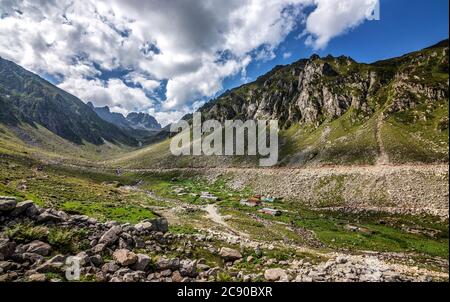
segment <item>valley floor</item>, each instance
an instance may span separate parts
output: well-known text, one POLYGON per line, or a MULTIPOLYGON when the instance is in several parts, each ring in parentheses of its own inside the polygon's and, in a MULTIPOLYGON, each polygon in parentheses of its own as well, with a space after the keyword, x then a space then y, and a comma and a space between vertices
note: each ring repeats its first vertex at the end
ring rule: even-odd
POLYGON ((201 275, 205 280, 216 281, 232 280, 245 281, 271 280, 314 281, 409 281, 448 280, 448 165, 326 167, 298 169, 124 169, 117 175, 114 168, 106 169, 46 164, 29 159, 6 156, 0 158, 0 195, 15 196, 22 200, 30 199, 40 206, 55 208, 71 214, 82 214, 104 221, 116 220, 120 223, 134 223, 159 216, 167 218, 169 225, 169 233, 178 238, 181 245, 166 254, 148 253, 152 258, 167 257, 201 259, 211 268, 217 268, 215 275, 201 275), (240 200, 249 198, 256 194, 269 195, 278 198, 273 202, 267 202, 257 207, 250 207, 240 204, 240 200), (226 261, 217 253, 224 246, 240 252, 241 256, 235 261, 226 261), (271 216, 258 211, 264 207, 277 209, 281 215, 271 216), (207 192, 215 198, 210 199, 202 198, 207 192))

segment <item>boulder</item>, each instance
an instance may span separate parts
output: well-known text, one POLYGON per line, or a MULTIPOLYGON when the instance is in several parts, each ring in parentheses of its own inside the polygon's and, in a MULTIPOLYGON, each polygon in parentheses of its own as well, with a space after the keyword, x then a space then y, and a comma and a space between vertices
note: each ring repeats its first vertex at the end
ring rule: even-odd
POLYGON ((0 212, 4 212, 13 210, 16 207, 17 201, 15 197, 1 196, 0 197, 0 212))
POLYGON ((219 255, 226 261, 234 261, 242 258, 242 256, 240 252, 236 250, 230 248, 224 247, 222 247, 219 252, 219 255))
POLYGON ((28 209, 33 206, 35 207, 34 202, 30 200, 26 200, 28 201, 19 202, 16 206, 15 209, 11 212, 11 216, 15 217, 20 215, 27 211, 27 209, 28 209))
POLYGON ((172 281, 175 282, 179 283, 180 282, 184 279, 183 278, 180 273, 179 271, 176 271, 172 273, 172 281))
POLYGON ((137 271, 144 271, 144 272, 148 271, 151 267, 151 259, 148 255, 142 254, 137 254, 137 259, 136 261, 130 268, 137 271))
POLYGON ((17 253, 12 256, 12 258, 16 260, 16 261, 23 262, 27 261, 33 263, 39 262, 43 262, 44 258, 43 256, 35 253, 29 253, 25 252, 19 254, 17 253))
POLYGON ((94 255, 89 258, 90 262, 96 267, 100 267, 104 262, 102 257, 101 256, 101 255, 96 254, 98 255, 94 255))
POLYGON ((38 215, 39 215, 41 210, 40 209, 37 205, 33 204, 26 209, 25 214, 28 217, 34 219, 36 219, 38 215))
POLYGON ((102 272, 107 273, 114 273, 119 270, 120 267, 113 261, 111 261, 106 263, 101 267, 102 272))
POLYGON ((168 269, 174 270, 178 270, 180 266, 180 261, 178 258, 168 259, 162 257, 158 259, 158 260, 156 263, 156 268, 160 271, 168 269))
POLYGON ((0 275, 0 283, 6 282, 10 282, 15 280, 18 277, 18 273, 14 272, 7 272, 9 273, 1 274, 0 275))
POLYGON ((50 263, 56 263, 65 262, 66 260, 66 256, 59 254, 52 257, 52 258, 47 261, 50 263))
POLYGON ((144 221, 139 223, 134 226, 137 231, 140 232, 148 232, 153 230, 153 226, 151 222, 147 221, 144 221))
POLYGON ((197 274, 195 261, 189 260, 184 260, 180 261, 180 266, 179 271, 182 276, 193 277, 195 277, 197 274))
POLYGON ((160 274, 162 277, 170 277, 172 275, 172 271, 169 269, 163 271, 161 271, 160 274))
POLYGON ((161 218, 163 217, 159 218, 158 218, 151 221, 153 225, 154 229, 154 231, 157 231, 165 233, 168 231, 168 222, 166 218, 161 218))
POLYGON ((82 251, 76 255, 76 257, 79 261, 80 266, 85 266, 90 265, 90 258, 88 254, 86 252, 82 251))
POLYGON ((62 222, 63 220, 63 218, 53 213, 51 213, 48 211, 44 211, 44 212, 37 216, 37 222, 44 223, 53 222, 57 223, 58 222, 62 222))
POLYGON ((151 220, 145 220, 135 225, 134 228, 139 232, 146 232, 155 231, 165 233, 168 231, 168 223, 166 218, 158 218, 151 220))
POLYGON ((28 276, 28 281, 33 282, 43 282, 47 281, 47 278, 45 274, 39 273, 35 273, 28 276))
POLYGON ((136 262, 138 258, 136 254, 128 250, 124 249, 118 249, 120 250, 116 250, 113 254, 113 258, 116 262, 122 266, 128 266, 133 264, 136 263, 136 262))
POLYGON ((8 258, 12 256, 14 252, 16 247, 16 243, 13 242, 8 240, 9 239, 0 239, 0 261, 1 261, 8 258))
POLYGON ((96 245, 91 249, 92 253, 96 254, 101 253, 106 250, 106 245, 101 243, 96 245))
POLYGON ((267 269, 264 274, 264 278, 268 281, 286 281, 288 280, 288 276, 284 270, 280 268, 274 268, 270 269, 267 269))
POLYGON ((52 262, 48 261, 43 264, 39 266, 34 270, 39 273, 62 273, 64 269, 64 263, 60 262, 52 262))
POLYGON ((122 228, 119 226, 113 226, 101 236, 98 243, 102 244, 111 245, 115 243, 118 239, 121 232, 122 232, 122 228))
POLYGON ((50 255, 49 254, 51 250, 52 249, 50 245, 41 241, 36 240, 24 246, 24 249, 29 253, 34 253, 44 256, 50 255))

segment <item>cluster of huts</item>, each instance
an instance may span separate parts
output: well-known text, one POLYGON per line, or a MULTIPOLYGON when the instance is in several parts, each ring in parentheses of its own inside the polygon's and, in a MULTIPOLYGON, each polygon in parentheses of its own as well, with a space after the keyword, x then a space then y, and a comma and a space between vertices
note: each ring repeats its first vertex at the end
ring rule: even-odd
MULTIPOLYGON (((264 203, 273 203, 276 199, 270 196, 254 195, 253 197, 246 199, 241 199, 240 204, 245 206, 254 207, 259 207, 264 205, 264 203)), ((280 215, 282 213, 278 210, 273 208, 267 207, 261 208, 258 212, 269 215, 276 216, 280 215)))
POLYGON ((219 197, 218 197, 213 194, 209 192, 201 192, 200 198, 203 199, 215 201, 219 201, 220 200, 219 197))
MULTIPOLYGON (((189 193, 190 195, 194 197, 198 197, 201 199, 207 200, 218 201, 220 200, 219 197, 218 197, 213 194, 209 192, 201 192, 201 194, 200 195, 196 193, 189 193)), ((178 196, 184 196, 188 194, 186 188, 178 186, 172 186, 171 189, 173 194, 177 195, 178 196)))
MULTIPOLYGON (((247 199, 241 199, 240 204, 245 206, 252 207, 261 207, 258 212, 269 215, 276 216, 280 215, 282 211, 266 206, 275 202, 277 199, 271 196, 255 195, 247 199)), ((193 196, 204 200, 215 201, 220 201, 220 198, 209 192, 200 192, 200 195, 195 193, 189 193, 193 196)), ((185 188, 178 186, 172 186, 171 188, 173 193, 179 196, 183 196, 188 194, 185 188)))

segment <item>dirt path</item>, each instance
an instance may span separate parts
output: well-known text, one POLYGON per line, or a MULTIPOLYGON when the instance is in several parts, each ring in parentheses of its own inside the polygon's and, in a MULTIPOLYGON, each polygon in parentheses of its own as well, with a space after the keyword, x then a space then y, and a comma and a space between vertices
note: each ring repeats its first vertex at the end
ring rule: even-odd
POLYGON ((377 160, 376 165, 388 165, 389 163, 389 157, 385 149, 384 143, 382 137, 381 132, 383 121, 383 116, 381 113, 377 120, 376 131, 376 136, 377 142, 379 149, 379 155, 377 160))
POLYGON ((208 214, 207 213, 207 218, 218 224, 222 225, 227 228, 229 228, 228 224, 227 224, 223 218, 218 212, 216 207, 214 204, 210 204, 206 206, 205 209, 208 214))

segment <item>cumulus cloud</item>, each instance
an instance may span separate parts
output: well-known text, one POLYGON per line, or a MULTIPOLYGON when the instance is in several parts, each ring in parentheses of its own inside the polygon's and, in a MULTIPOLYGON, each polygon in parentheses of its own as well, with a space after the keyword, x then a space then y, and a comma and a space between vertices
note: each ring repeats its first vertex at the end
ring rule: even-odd
POLYGON ((225 78, 240 74, 246 80, 246 68, 254 60, 268 61, 274 58, 276 49, 286 36, 299 26, 304 26, 308 44, 316 48, 324 47, 333 38, 360 24, 375 0, 202 0, 167 1, 159 0, 142 1, 138 0, 0 0, 0 55, 38 73, 51 75, 59 81, 59 86, 86 101, 91 101, 98 106, 109 105, 113 110, 125 113, 134 110, 152 112, 163 124, 174 121, 195 108, 196 104, 220 91, 225 78), (152 99, 157 90, 161 90, 162 82, 166 84, 161 104, 152 99), (313 12, 308 16, 304 16, 304 7, 314 5, 313 12))
POLYGON ((89 101, 98 106, 111 106, 111 109, 123 113, 127 113, 133 111, 139 111, 143 109, 151 107, 153 104, 146 95, 143 90, 127 86, 121 79, 111 79, 107 81, 103 81, 99 79, 69 78, 59 85, 61 88, 71 93, 76 95, 87 102, 89 101))
POLYGON ((308 17, 306 23, 306 27, 305 31, 310 35, 307 38, 307 44, 312 46, 316 49, 321 49, 325 47, 330 40, 356 27, 369 18, 372 14, 377 5, 379 0, 313 0, 317 7, 308 17))

